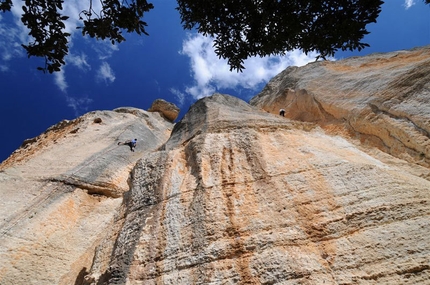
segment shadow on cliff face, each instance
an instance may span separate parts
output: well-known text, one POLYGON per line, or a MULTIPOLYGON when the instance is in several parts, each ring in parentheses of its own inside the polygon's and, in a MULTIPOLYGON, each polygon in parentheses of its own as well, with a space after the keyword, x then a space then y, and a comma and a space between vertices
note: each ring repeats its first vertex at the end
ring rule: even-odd
MULTIPOLYGON (((88 280, 84 277, 88 276, 89 272, 88 272, 86 267, 83 267, 76 278, 74 285, 87 285, 94 284, 95 280, 94 279, 88 280)), ((109 282, 110 274, 106 272, 99 277, 99 278, 96 284, 97 285, 102 285, 107 284, 108 280, 109 282)))
MULTIPOLYGON (((105 284, 125 284, 131 268, 135 252, 139 242, 139 238, 142 233, 143 228, 146 226, 148 218, 160 202, 161 197, 159 191, 162 181, 160 181, 161 177, 164 173, 164 167, 161 166, 166 164, 165 152, 156 152, 138 161, 131 174, 130 181, 131 183, 129 192, 125 193, 124 198, 124 205, 125 213, 123 214, 124 220, 119 233, 114 243, 108 269, 96 280, 92 280, 93 283, 83 283, 83 285, 94 284, 100 285, 105 284), (145 173, 151 173, 147 177, 145 173)), ((88 275, 88 279, 92 275, 88 275)))
POLYGON ((74 283, 74 285, 86 285, 90 284, 85 281, 85 276, 90 272, 87 272, 87 268, 85 267, 83 267, 79 273, 74 283))

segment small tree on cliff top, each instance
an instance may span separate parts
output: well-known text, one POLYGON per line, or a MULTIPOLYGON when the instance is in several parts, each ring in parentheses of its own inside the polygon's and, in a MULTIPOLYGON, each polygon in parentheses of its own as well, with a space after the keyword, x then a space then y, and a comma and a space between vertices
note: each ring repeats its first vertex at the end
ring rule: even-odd
MULTIPOLYGON (((218 56, 227 60, 231 68, 240 71, 244 68, 243 63, 246 58, 253 56, 282 55, 294 49, 300 49, 307 53, 313 51, 318 52, 322 58, 333 55, 338 50, 360 50, 369 44, 360 42, 367 33, 366 25, 376 21, 383 1, 377 0, 214 0, 177 0, 183 27, 187 29, 196 28, 198 32, 215 38, 214 43, 215 50, 218 56)), ((52 73, 60 70, 65 63, 64 58, 68 53, 68 38, 70 34, 64 31, 66 21, 69 17, 61 13, 64 0, 25 0, 21 20, 29 29, 33 41, 23 45, 29 57, 36 56, 45 58, 45 66, 37 68, 52 73)), ((88 9, 80 12, 81 28, 82 34, 99 39, 108 39, 114 44, 124 41, 123 31, 147 35, 145 28, 148 24, 142 20, 145 12, 149 12, 154 6, 145 0, 100 0, 101 10, 96 11, 91 0, 89 0, 88 9)), ((4 12, 11 10, 13 0, 0 0, 0 10, 4 12)), ((430 0, 423 0, 429 5, 430 0)))

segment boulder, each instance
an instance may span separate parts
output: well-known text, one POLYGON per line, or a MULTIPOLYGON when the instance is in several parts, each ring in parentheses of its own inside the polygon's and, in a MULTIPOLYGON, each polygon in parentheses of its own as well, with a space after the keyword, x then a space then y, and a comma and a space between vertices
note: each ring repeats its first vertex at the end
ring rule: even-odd
POLYGON ((150 112, 157 112, 159 113, 168 120, 172 122, 177 118, 180 111, 180 109, 174 104, 166 101, 162 99, 156 99, 148 110, 150 112))

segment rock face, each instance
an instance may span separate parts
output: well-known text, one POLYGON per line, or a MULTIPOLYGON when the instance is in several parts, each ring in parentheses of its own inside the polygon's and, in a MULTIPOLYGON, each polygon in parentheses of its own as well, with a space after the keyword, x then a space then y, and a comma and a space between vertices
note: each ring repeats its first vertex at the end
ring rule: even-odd
POLYGON ((79 274, 85 272, 84 268, 90 268, 95 248, 106 235, 106 230, 114 227, 116 220, 121 218, 121 205, 124 195, 129 189, 128 180, 130 172, 143 153, 151 152, 167 140, 173 126, 156 113, 149 113, 135 108, 122 108, 115 111, 100 111, 89 113, 72 121, 63 121, 49 129, 38 137, 27 141, 5 161, 0 166, 0 190, 2 198, 0 202, 0 284, 74 284, 79 274), (137 137, 143 142, 137 145, 135 152, 131 152, 127 146, 118 146, 116 142, 137 137))
MULTIPOLYGON (((157 114, 134 109, 90 113, 73 121, 62 122, 37 138, 28 141, 1 165, 0 180, 2 199, 0 210, 5 219, 0 228, 0 284, 347 284, 428 284, 430 273, 429 203, 430 173, 425 157, 417 160, 408 149, 406 159, 386 147, 376 147, 363 138, 366 134, 352 132, 350 122, 329 112, 316 92, 303 88, 310 77, 296 78, 293 92, 286 78, 276 77, 265 90, 273 88, 273 96, 263 93, 251 100, 251 105, 234 97, 218 94, 197 101, 180 122, 173 126, 157 114), (316 114, 285 106, 284 94, 301 93, 296 100, 307 98, 319 108, 316 114), (116 142, 134 136, 148 138, 132 153, 127 147, 117 148, 116 142), (290 116, 295 111, 302 114, 294 120, 277 115, 282 105, 290 116)), ((350 113, 360 109, 371 94, 357 93, 355 98, 346 99, 340 84, 337 102, 333 95, 331 109, 350 107, 350 113)), ((411 95, 390 109, 414 110, 427 129, 430 115, 408 106, 411 95)), ((321 68, 330 63, 318 63, 302 67, 319 80, 312 68, 320 69, 322 81, 327 80, 321 68)), ((416 136, 400 118, 398 128, 413 141, 416 136)), ((368 128, 387 128, 380 119, 367 120, 368 128)), ((410 86, 422 78, 408 73, 410 86)), ((426 149, 427 139, 410 143, 426 149)), ((287 69, 285 77, 300 73, 300 69, 287 69)), ((428 100, 424 102, 418 109, 430 108, 428 100)), ((417 49, 400 54, 415 53, 417 49)))
POLYGON ((252 99, 250 103, 274 114, 278 114, 281 107, 286 110, 286 117, 297 120, 315 122, 328 129, 341 125, 342 131, 345 126, 349 135, 400 158, 429 167, 430 163, 430 122, 429 118, 430 110, 430 46, 412 50, 370 55, 365 57, 356 57, 334 62, 326 61, 313 63, 301 68, 291 67, 282 72, 270 81, 261 93, 252 99))

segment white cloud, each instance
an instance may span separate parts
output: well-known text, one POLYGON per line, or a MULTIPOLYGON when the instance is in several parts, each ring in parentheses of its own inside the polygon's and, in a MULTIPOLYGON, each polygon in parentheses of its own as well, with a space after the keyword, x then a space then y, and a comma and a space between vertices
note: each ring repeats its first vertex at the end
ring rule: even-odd
POLYGON ((6 65, 1 65, 0 63, 0 71, 3 72, 7 72, 9 69, 10 68, 6 65))
POLYGON ((107 62, 103 62, 100 67, 98 71, 96 77, 100 80, 105 81, 105 83, 113 83, 115 79, 115 76, 113 71, 110 66, 107 62))
POLYGON ((179 106, 177 107, 182 107, 185 101, 185 94, 177 89, 173 88, 170 88, 169 90, 175 97, 177 101, 179 106))
POLYGON ((154 79, 153 81, 157 89, 158 93, 159 95, 161 91, 161 89, 158 81, 154 79))
MULTIPOLYGON (((21 47, 22 30, 18 27, 10 27, 1 22, 0 27, 0 59, 2 60, 5 67, 8 67, 8 63, 12 58, 19 57, 25 57, 25 50, 21 47)), ((0 17, 0 21, 2 20, 0 17)))
MULTIPOLYGON (((87 105, 93 101, 89 98, 76 98, 67 94, 68 86, 66 72, 69 66, 74 66, 85 72, 91 69, 90 61, 92 63, 94 59, 89 59, 84 53, 76 51, 73 44, 77 37, 81 37, 81 30, 75 28, 82 25, 82 21, 79 20, 79 13, 84 10, 89 8, 90 2, 87 0, 70 0, 65 2, 64 0, 62 14, 70 17, 65 23, 65 27, 64 31, 70 33, 69 44, 69 54, 65 57, 66 65, 62 67, 61 72, 56 72, 52 75, 54 83, 62 92, 68 106, 73 109, 77 116, 87 109, 87 105)), ((0 14, 0 72, 9 72, 12 68, 9 63, 13 58, 26 56, 26 53, 20 44, 27 44, 32 41, 28 34, 28 30, 22 23, 20 19, 22 14, 22 0, 13 0, 13 6, 10 14, 0 14)), ((101 61, 100 69, 96 73, 97 78, 108 83, 112 83, 115 79, 114 73, 108 63, 102 61, 111 56, 114 52, 118 50, 118 46, 114 46, 108 41, 96 41, 86 36, 87 46, 91 46, 98 54, 97 60, 101 61)), ((92 1, 92 8, 96 11, 100 11, 101 5, 100 1, 92 1)), ((40 59, 40 66, 44 64, 43 59, 40 59)))
POLYGON ((404 5, 406 9, 408 9, 412 6, 415 5, 415 0, 405 0, 405 1, 404 5))
POLYGON ((219 59, 214 50, 213 45, 213 39, 199 34, 190 35, 183 43, 182 49, 180 53, 190 58, 191 72, 194 79, 194 85, 186 87, 185 92, 192 96, 195 100, 212 94, 220 89, 227 88, 231 89, 244 88, 253 90, 259 87, 260 84, 268 81, 287 67, 293 65, 299 66, 307 64, 308 62, 315 61, 316 53, 311 53, 307 55, 297 50, 288 53, 284 56, 258 57, 254 57, 247 59, 244 63, 245 68, 242 73, 230 70, 227 60, 219 59))
POLYGON ((65 77, 65 73, 64 69, 59 72, 55 72, 54 75, 54 81, 57 86, 62 92, 66 93, 67 88, 68 86, 65 77))
POLYGON ((116 44, 117 45, 112 45, 112 43, 108 40, 100 40, 94 41, 94 39, 90 39, 92 48, 96 51, 100 60, 104 60, 111 57, 113 53, 119 50, 119 46, 116 44))
POLYGON ((91 68, 87 61, 87 56, 83 53, 80 55, 69 54, 67 58, 67 64, 70 64, 75 66, 81 70, 84 71, 90 70, 91 68))
POLYGON ((87 97, 79 98, 71 97, 66 95, 66 101, 69 107, 71 107, 74 111, 76 117, 80 115, 88 110, 88 106, 93 100, 87 97))

